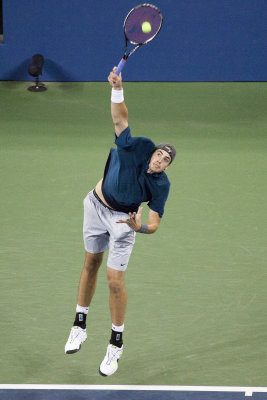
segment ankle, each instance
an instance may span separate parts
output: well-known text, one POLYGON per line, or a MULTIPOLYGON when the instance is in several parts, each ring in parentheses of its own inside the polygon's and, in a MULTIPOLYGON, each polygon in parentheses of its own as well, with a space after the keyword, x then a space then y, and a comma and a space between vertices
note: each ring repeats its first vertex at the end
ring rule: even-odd
POLYGON ((75 319, 73 325, 73 326, 77 326, 83 329, 86 329, 86 314, 82 313, 76 313, 75 319))
POLYGON ((115 326, 117 325, 112 324, 111 336, 110 340, 110 344, 115 345, 113 346, 119 347, 121 348, 123 344, 123 337, 122 339, 124 328, 124 324, 120 326, 115 326))
POLYGON ((85 307, 78 305, 77 304, 76 310, 76 314, 75 319, 73 325, 74 326, 78 326, 82 328, 82 329, 86 329, 86 318, 88 313, 89 307, 85 307))

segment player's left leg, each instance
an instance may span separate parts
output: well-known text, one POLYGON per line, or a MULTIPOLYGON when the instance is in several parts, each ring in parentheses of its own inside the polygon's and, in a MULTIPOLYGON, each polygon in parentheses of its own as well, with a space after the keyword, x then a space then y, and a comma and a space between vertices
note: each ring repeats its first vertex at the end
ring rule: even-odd
POLYGON ((111 215, 109 230, 110 237, 109 244, 109 254, 107 262, 107 274, 110 293, 110 309, 112 324, 112 329, 110 341, 107 350, 106 355, 100 366, 99 373, 104 376, 111 375, 118 370, 118 363, 123 351, 123 342, 122 338, 124 327, 124 321, 127 303, 127 294, 124 281, 125 274, 135 240, 136 233, 127 225, 115 223, 119 220, 125 218, 126 214, 125 213, 113 212, 111 215))
POLYGON ((107 274, 108 282, 110 293, 109 304, 110 302, 110 309, 112 324, 112 329, 110 341, 107 350, 105 357, 101 364, 99 369, 99 373, 103 376, 108 376, 112 374, 117 371, 118 367, 118 362, 123 352, 123 343, 122 336, 124 328, 124 320, 126 311, 127 303, 127 294, 124 282, 125 271, 120 271, 107 267, 107 274))

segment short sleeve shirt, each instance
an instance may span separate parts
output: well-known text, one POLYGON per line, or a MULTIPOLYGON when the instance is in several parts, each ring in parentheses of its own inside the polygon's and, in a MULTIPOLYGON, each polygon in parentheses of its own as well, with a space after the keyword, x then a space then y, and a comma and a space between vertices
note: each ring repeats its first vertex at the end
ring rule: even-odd
POLYGON ((117 137, 115 134, 115 142, 117 149, 111 148, 109 156, 105 168, 102 189, 103 195, 108 204, 115 210, 125 212, 136 212, 141 203, 148 202, 148 206, 154 211, 158 212, 159 216, 163 216, 165 203, 169 193, 170 183, 167 176, 164 171, 160 173, 147 173, 149 162, 152 155, 156 148, 155 144, 149 139, 145 137, 132 137, 129 126, 117 137))

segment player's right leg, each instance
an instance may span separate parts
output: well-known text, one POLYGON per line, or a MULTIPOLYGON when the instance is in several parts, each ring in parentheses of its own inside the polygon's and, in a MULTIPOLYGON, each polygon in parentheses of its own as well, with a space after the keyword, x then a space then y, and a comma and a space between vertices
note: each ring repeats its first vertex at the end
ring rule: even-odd
POLYGON ((87 337, 86 328, 86 318, 91 301, 95 292, 96 287, 98 270, 101 264, 103 257, 104 252, 93 254, 86 251, 85 261, 83 269, 81 275, 78 294, 78 303, 76 309, 76 314, 73 326, 70 333, 69 337, 65 346, 65 353, 70 354, 74 353, 80 350, 81 344, 85 341, 87 337))
POLYGON ((97 274, 103 258, 104 251, 108 248, 109 235, 102 219, 103 212, 102 207, 91 190, 85 198, 83 203, 84 207, 83 235, 86 254, 84 267, 81 274, 78 297, 78 303, 76 309, 76 317, 67 342, 65 348, 65 353, 70 354, 77 352, 80 348, 82 343, 86 340, 87 336, 86 329, 86 316, 92 299, 95 292, 97 279, 97 274))

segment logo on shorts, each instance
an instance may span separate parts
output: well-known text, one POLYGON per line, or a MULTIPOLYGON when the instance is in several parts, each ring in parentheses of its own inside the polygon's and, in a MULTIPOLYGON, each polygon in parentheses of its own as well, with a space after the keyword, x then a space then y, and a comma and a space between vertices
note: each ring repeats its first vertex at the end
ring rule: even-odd
POLYGON ((125 263, 126 264, 121 264, 121 266, 125 266, 127 264, 125 263))

